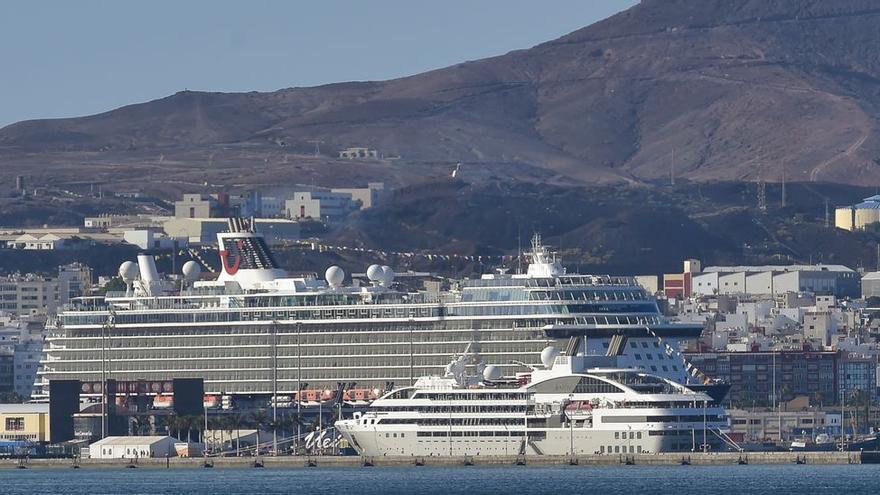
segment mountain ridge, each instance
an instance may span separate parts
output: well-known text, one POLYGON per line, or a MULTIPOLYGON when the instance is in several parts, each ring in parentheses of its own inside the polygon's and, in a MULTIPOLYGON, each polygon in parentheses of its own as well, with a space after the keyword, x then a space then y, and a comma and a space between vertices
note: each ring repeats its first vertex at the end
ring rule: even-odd
POLYGON ((349 146, 367 146, 403 159, 388 168, 409 166, 442 167, 461 161, 473 166, 522 165, 577 183, 612 181, 645 184, 669 181, 670 175, 697 181, 764 180, 824 181, 857 184, 880 184, 880 135, 876 121, 880 111, 880 0, 843 0, 831 3, 814 0, 643 0, 640 4, 596 23, 534 47, 387 81, 357 81, 260 93, 184 92, 86 117, 20 122, 0 129, 0 159, 5 166, 22 162, 22 155, 92 153, 88 161, 119 163, 160 154, 190 164, 183 156, 202 156, 208 164, 192 164, 213 175, 215 157, 244 164, 269 163, 271 154, 311 152, 311 140, 322 140, 330 153, 349 146))

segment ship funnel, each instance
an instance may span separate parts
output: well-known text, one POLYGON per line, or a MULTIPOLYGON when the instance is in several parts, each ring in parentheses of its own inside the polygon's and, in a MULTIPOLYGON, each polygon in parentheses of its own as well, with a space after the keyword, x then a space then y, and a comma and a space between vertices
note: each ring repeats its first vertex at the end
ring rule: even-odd
POLYGON ((153 295, 155 289, 158 285, 160 281, 159 275, 153 257, 145 254, 138 254, 138 267, 140 274, 140 280, 143 290, 149 295, 153 295))

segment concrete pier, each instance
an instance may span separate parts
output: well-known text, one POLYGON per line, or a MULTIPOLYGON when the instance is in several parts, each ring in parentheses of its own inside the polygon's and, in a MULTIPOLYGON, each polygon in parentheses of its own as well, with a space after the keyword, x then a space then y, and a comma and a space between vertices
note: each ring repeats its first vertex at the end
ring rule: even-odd
MULTIPOLYGON (((863 452, 755 452, 751 453, 696 453, 640 454, 561 456, 483 456, 451 457, 392 457, 322 456, 245 457, 201 458, 183 458, 101 459, 0 459, 0 469, 36 469, 57 468, 107 469, 144 468, 148 469, 205 468, 206 463, 215 468, 284 468, 335 467, 342 468, 426 466, 542 466, 565 465, 589 466, 640 465, 733 465, 802 464, 807 465, 862 464, 863 452)), ((864 453, 867 462, 871 462, 871 453, 864 453)))

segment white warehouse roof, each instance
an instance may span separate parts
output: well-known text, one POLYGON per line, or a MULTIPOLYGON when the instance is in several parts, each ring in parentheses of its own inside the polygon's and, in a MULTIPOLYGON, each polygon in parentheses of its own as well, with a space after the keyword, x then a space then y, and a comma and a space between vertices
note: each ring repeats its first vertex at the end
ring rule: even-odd
POLYGON ((753 266, 712 266, 704 268, 703 272, 721 272, 725 273, 746 272, 750 273, 767 272, 783 272, 806 271, 813 272, 817 271, 840 272, 855 272, 851 268, 841 265, 817 264, 819 265, 775 265, 753 266))

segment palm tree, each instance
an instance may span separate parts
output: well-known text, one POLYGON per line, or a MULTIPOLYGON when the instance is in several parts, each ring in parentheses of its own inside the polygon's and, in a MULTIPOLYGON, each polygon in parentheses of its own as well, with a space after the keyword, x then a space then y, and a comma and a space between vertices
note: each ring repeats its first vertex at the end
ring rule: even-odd
POLYGON ((256 428, 257 444, 256 452, 258 455, 260 451, 261 439, 261 435, 260 433, 263 428, 271 423, 271 420, 267 414, 265 410, 260 409, 252 413, 250 418, 251 422, 256 428))
POLYGON ((231 421, 229 416, 220 417, 220 421, 223 429, 227 432, 230 439, 230 450, 232 446, 232 433, 235 428, 231 421))
POLYGON ((208 422, 209 429, 212 431, 212 442, 213 440, 213 432, 219 431, 220 435, 220 445, 223 446, 225 442, 223 434, 225 425, 222 418, 216 417, 209 417, 208 422))
POLYGON ((179 420, 181 424, 180 426, 181 430, 185 429, 187 433, 186 438, 187 443, 191 443, 191 431, 193 427, 194 423, 192 416, 180 416, 179 420))
POLYGON ((232 430, 233 428, 236 432, 236 456, 240 456, 240 430, 245 421, 244 416, 239 413, 234 413, 227 417, 232 430))
MULTIPOLYGON (((288 437, 297 435, 298 427, 305 426, 304 422, 299 414, 294 413, 290 414, 284 414, 278 420, 276 428, 279 428, 284 436, 288 437)), ((296 438, 293 443, 292 447, 295 454, 299 440, 300 439, 296 438)))
POLYGON ((165 423, 169 435, 179 439, 182 426, 182 418, 175 415, 170 415, 166 417, 165 423))
POLYGON ((134 419, 135 423, 136 435, 147 435, 151 434, 153 430, 153 426, 151 422, 149 417, 145 416, 136 416, 134 419))

